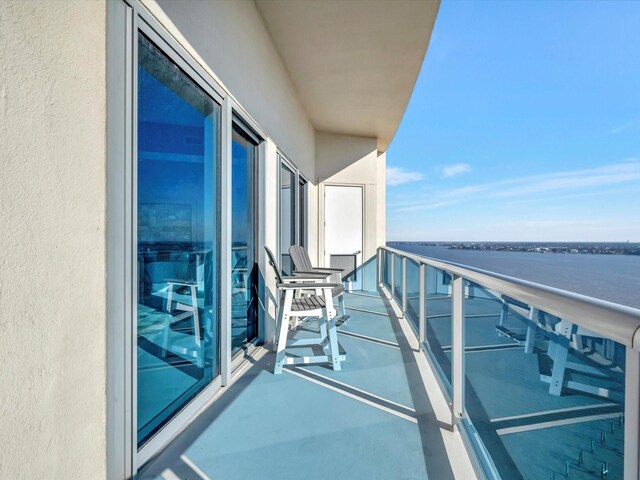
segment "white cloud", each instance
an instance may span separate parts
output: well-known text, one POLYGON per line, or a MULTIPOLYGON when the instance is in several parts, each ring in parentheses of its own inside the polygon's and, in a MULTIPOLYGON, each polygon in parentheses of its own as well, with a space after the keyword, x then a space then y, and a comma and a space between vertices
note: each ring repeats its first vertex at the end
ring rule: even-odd
POLYGON ((470 172, 472 170, 471 165, 464 163, 455 164, 444 167, 442 176, 446 178, 447 177, 452 177, 461 174, 470 172))
POLYGON ((594 168, 544 174, 514 178, 490 183, 470 185, 440 193, 443 198, 454 198, 467 197, 473 194, 496 198, 526 196, 534 194, 555 192, 564 193, 589 188, 621 184, 640 180, 640 161, 632 157, 629 161, 594 168))
POLYGON ((457 198, 467 196, 471 194, 483 192, 488 188, 484 185, 471 185, 469 186, 463 187, 447 191, 446 193, 441 196, 448 198, 452 197, 457 198))
POLYGON ((606 165, 600 167, 513 178, 484 184, 475 184, 449 190, 429 189, 428 193, 424 193, 407 197, 403 201, 389 205, 392 210, 399 212, 403 211, 426 210, 433 208, 440 208, 455 202, 471 201, 476 202, 480 200, 499 202, 504 206, 507 199, 511 202, 520 201, 538 201, 542 198, 562 197, 580 195, 591 195, 604 192, 607 188, 639 185, 640 179, 640 160, 636 158, 630 158, 623 162, 606 165))
POLYGON ((457 201, 454 200, 450 201, 444 201, 432 203, 424 203, 406 206, 403 206, 395 208, 391 207, 397 212, 409 212, 436 209, 447 206, 457 203, 457 201))
POLYGON ((628 130, 631 129, 635 129, 639 124, 640 126, 640 122, 636 120, 635 120, 620 125, 614 128, 610 129, 608 133, 610 134, 614 134, 615 135, 628 130))
POLYGON ((563 172, 545 175, 526 177, 509 181, 512 186, 502 189, 494 188, 491 197, 504 197, 523 196, 540 193, 558 192, 566 192, 579 189, 592 188, 618 184, 640 180, 640 162, 625 162, 596 168, 563 172))
POLYGON ((421 173, 417 172, 408 171, 402 168, 398 167, 387 167, 386 172, 387 179, 386 183, 390 186, 395 186, 399 185, 418 181, 424 178, 421 173))

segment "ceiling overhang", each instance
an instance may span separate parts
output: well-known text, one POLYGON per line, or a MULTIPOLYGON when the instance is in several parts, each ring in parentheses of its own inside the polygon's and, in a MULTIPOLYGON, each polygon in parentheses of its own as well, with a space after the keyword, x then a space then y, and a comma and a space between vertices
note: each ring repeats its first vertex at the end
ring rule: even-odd
POLYGON ((338 134, 374 137, 378 139, 378 151, 385 151, 397 130, 409 100, 426 52, 440 1, 419 0, 256 0, 256 4, 312 123, 316 130, 338 134))

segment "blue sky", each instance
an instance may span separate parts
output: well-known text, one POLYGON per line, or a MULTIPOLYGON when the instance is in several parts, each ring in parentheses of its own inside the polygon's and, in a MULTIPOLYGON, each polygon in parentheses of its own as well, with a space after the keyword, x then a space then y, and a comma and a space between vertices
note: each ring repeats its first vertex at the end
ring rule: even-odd
POLYGON ((640 241, 640 2, 490 2, 442 1, 429 49, 407 110, 387 155, 387 238, 391 240, 550 241, 640 241))

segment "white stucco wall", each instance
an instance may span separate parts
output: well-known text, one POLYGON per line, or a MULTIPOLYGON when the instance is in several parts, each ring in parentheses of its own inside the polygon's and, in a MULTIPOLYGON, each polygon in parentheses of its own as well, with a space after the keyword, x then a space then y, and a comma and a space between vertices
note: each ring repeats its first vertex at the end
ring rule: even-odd
MULTIPOLYGON (((324 252, 324 183, 337 184, 354 184, 364 186, 364 204, 363 261, 375 255, 377 247, 386 243, 386 173, 386 154, 377 154, 377 138, 340 135, 320 132, 316 132, 316 156, 317 160, 316 171, 318 176, 317 180, 319 185, 317 198, 318 208, 318 252, 324 252)), ((323 264, 324 256, 318 253, 318 263, 323 264)))
POLYGON ((197 0, 158 0, 158 4, 228 90, 257 122, 283 153, 295 163, 305 176, 315 178, 314 145, 314 133, 313 128, 293 86, 290 78, 253 1, 238 0, 201 1, 197 0))
MULTIPOLYGON (((269 139, 265 142, 263 150, 264 154, 261 164, 264 168, 261 172, 260 177, 264 187, 261 191, 262 204, 259 208, 259 244, 268 246, 277 256, 278 230, 277 217, 279 197, 278 181, 279 169, 279 160, 275 143, 269 139)), ((276 300, 272 292, 277 292, 275 276, 268 262, 265 249, 259 248, 259 264, 264 277, 265 287, 264 298, 260 305, 265 311, 263 316, 264 324, 264 338, 267 342, 271 342, 275 336, 276 300)))
POLYGON ((0 378, 0 478, 50 479, 103 478, 105 474, 105 29, 105 1, 38 1, 4 0, 0 2, 0 344, 2 355, 0 378))

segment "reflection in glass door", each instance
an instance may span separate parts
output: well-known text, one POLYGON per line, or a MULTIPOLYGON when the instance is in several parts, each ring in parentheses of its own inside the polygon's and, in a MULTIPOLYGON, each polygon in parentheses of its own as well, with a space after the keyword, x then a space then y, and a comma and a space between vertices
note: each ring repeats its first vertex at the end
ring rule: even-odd
POLYGON ((231 257, 232 279, 231 288, 232 296, 231 300, 232 318, 232 353, 237 351, 257 336, 257 266, 255 260, 256 256, 255 205, 255 190, 256 142, 245 132, 235 125, 232 136, 232 248, 231 257))
POLYGON ((280 238, 281 268, 288 276, 292 271, 292 264, 289 253, 289 247, 295 243, 295 184, 296 186, 295 173, 282 161, 280 167, 280 238))
POLYGON ((207 93, 145 37, 140 36, 138 46, 138 94, 137 227, 137 437, 139 446, 145 443, 196 395, 212 382, 219 372, 218 307, 218 254, 217 175, 220 108, 207 93))
POLYGON ((306 210, 307 206, 306 201, 306 189, 307 183, 299 174, 298 193, 298 223, 297 227, 298 235, 298 240, 297 244, 302 246, 306 246, 306 210))

